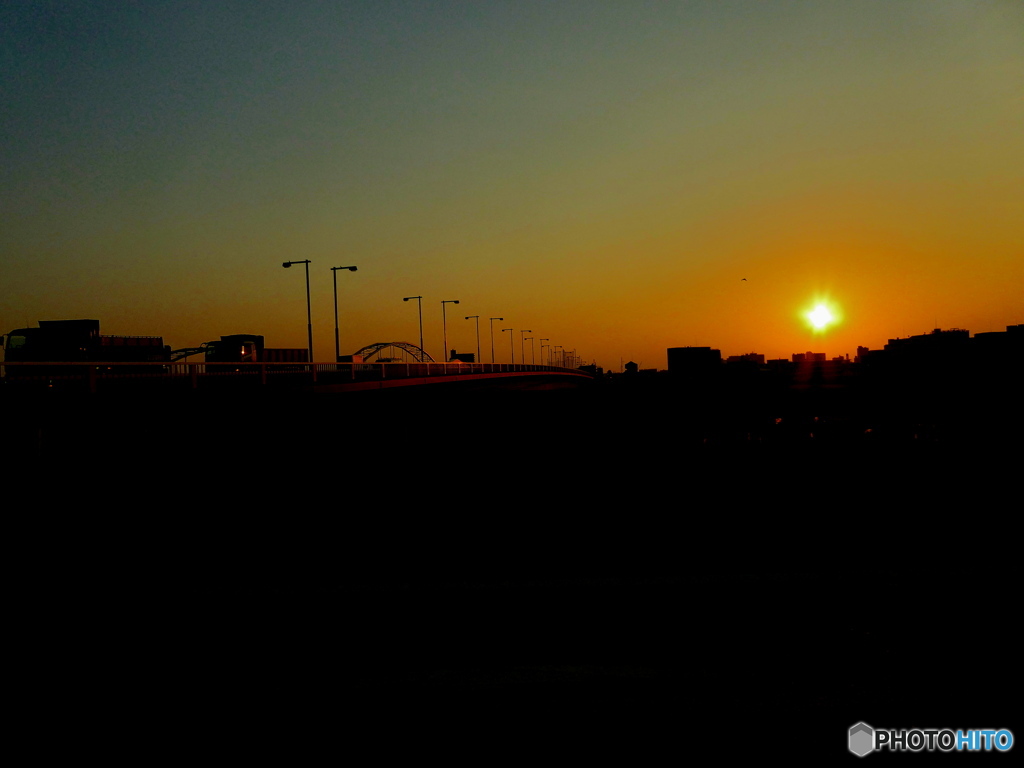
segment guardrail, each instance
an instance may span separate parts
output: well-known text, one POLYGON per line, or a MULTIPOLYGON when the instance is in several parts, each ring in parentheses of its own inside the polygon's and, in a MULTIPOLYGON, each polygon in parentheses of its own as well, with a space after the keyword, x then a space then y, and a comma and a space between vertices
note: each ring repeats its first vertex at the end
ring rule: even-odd
POLYGON ((207 389, 245 387, 295 387, 322 384, 338 384, 416 378, 536 373, 568 374, 590 377, 585 371, 551 366, 519 364, 462 363, 205 363, 120 362, 108 363, 86 362, 2 362, 0 366, 4 387, 49 388, 96 392, 100 390, 139 388, 207 389))

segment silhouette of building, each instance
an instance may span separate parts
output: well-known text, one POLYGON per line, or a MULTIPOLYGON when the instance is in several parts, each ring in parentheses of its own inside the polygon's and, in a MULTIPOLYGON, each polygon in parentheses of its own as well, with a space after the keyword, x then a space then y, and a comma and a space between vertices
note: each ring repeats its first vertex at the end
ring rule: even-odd
POLYGON ((722 359, 720 350, 707 347, 679 347, 667 349, 668 367, 669 374, 686 376, 699 375, 705 375, 719 370, 722 364, 722 359))
POLYGON ((826 353, 815 353, 809 351, 805 353, 794 353, 791 360, 795 363, 826 362, 826 353))
POLYGON ((918 360, 950 358, 965 355, 968 351, 970 339, 969 331, 962 329, 950 329, 944 330, 936 328, 930 333, 913 336, 903 339, 890 339, 885 346, 886 351, 891 352, 893 356, 918 360))
POLYGON ((1006 326, 1006 332, 986 332, 975 334, 971 341, 972 347, 975 354, 983 358, 999 358, 1007 362, 1015 360, 1019 363, 1024 355, 1024 324, 1006 326))
POLYGON ((746 354, 740 355, 730 356, 724 361, 728 364, 751 364, 759 366, 765 366, 765 358, 763 354, 751 352, 746 354))

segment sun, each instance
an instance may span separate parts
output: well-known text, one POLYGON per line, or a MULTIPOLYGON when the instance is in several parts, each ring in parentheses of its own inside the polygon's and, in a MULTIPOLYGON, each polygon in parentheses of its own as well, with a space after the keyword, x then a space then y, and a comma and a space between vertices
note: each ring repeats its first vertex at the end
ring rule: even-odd
POLYGON ((804 319, 815 333, 822 333, 832 326, 840 322, 842 314, 838 306, 832 301, 825 299, 818 299, 814 301, 813 308, 803 314, 804 319))
POLYGON ((818 304, 807 316, 813 327, 819 330, 823 329, 835 319, 828 307, 822 304, 818 304))

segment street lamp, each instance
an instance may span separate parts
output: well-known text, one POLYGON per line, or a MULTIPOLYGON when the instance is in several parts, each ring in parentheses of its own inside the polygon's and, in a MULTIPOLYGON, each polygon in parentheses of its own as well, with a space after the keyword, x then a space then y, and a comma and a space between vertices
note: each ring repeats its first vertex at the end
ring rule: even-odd
POLYGON ((514 366, 514 335, 515 334, 511 333, 514 329, 511 328, 507 329, 502 329, 502 332, 510 332, 510 345, 511 364, 514 366))
POLYGON ((549 341, 551 340, 548 338, 544 338, 538 340, 541 342, 542 358, 542 363, 543 365, 544 353, 543 351, 545 346, 546 346, 550 347, 550 345, 546 345, 542 342, 549 341))
MULTIPOLYGON (((531 365, 536 365, 535 354, 534 337, 524 337, 527 339, 531 340, 531 365)), ((524 360, 525 363, 525 357, 524 360)))
POLYGON ((289 268, 294 264, 305 264, 307 305, 307 320, 308 342, 308 353, 310 365, 313 363, 313 346, 312 337, 311 314, 309 278, 309 268, 310 260, 295 260, 282 263, 283 268, 289 268))
POLYGON ((480 341, 479 324, 479 317, 481 317, 477 315, 475 316, 466 316, 465 319, 476 319, 476 330, 477 344, 478 348, 476 362, 481 363, 480 341))
POLYGON ((420 341, 420 346, 421 352, 425 354, 425 351, 423 347, 423 333, 422 310, 422 296, 403 297, 403 301, 408 301, 415 298, 418 302, 419 308, 419 319, 420 341))
POLYGON ((525 333, 532 333, 532 330, 521 330, 521 361, 525 366, 525 333))
POLYGON ((338 317, 337 285, 336 276, 338 270, 348 270, 353 272, 357 271, 357 266, 348 266, 346 267, 334 267, 330 268, 332 272, 334 291, 335 330, 336 363, 340 357, 339 328, 338 317))
POLYGON ((494 320, 503 321, 503 317, 492 317, 490 320, 491 353, 491 362, 493 366, 495 359, 494 343, 493 330, 493 324, 494 320))
POLYGON ((446 327, 445 304, 449 303, 460 304, 459 300, 442 300, 443 328, 444 350, 444 357, 443 359, 446 363, 449 359, 450 355, 448 348, 446 332, 446 327))

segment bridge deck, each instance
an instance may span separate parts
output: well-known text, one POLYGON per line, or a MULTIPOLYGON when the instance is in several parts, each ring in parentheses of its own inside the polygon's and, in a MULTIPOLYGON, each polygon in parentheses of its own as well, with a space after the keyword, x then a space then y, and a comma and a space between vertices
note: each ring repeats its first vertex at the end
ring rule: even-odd
POLYGON ((14 362, 0 364, 4 374, 2 381, 6 389, 45 388, 95 392, 129 390, 229 390, 267 387, 332 392, 374 390, 442 383, 484 382, 510 379, 585 380, 592 378, 586 371, 550 366, 513 364, 463 363, 179 363, 14 362))

